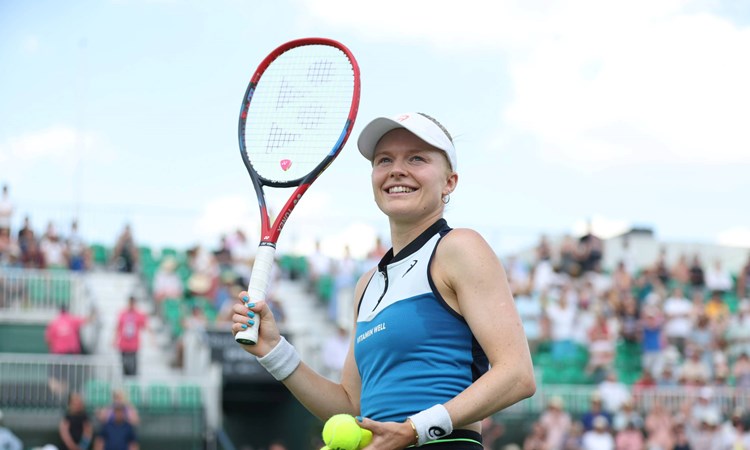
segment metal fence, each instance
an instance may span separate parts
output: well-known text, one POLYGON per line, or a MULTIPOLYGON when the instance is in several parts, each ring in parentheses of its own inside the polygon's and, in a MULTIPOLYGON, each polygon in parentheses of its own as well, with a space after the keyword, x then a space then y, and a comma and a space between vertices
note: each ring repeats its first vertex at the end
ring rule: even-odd
POLYGON ((76 272, 64 270, 41 270, 0 267, 0 319, 23 319, 33 316, 43 319, 54 315, 62 304, 67 305, 71 312, 79 314, 86 314, 85 287, 83 275, 76 272))
MULTIPOLYGON (((122 366, 117 358, 98 355, 65 355, 0 353, 0 403, 5 408, 45 408, 58 409, 66 405, 68 393, 74 391, 90 395, 93 382, 104 381, 114 386, 122 385, 122 366)), ((111 397, 111 392, 106 392, 107 399, 111 397)))
MULTIPOLYGON (((598 386, 570 385, 539 385, 535 395, 516 404, 504 410, 501 414, 518 415, 533 415, 540 414, 547 406, 552 397, 558 397, 563 400, 564 409, 574 415, 582 414, 590 409, 591 400, 598 386)), ((657 402, 662 404, 667 410, 677 413, 687 402, 696 402, 701 394, 701 387, 674 386, 668 387, 649 388, 631 391, 631 398, 636 409, 642 412, 648 412, 657 402)), ((730 415, 735 408, 741 408, 745 411, 750 411, 750 389, 727 386, 712 386, 710 401, 719 407, 726 416, 730 415)))

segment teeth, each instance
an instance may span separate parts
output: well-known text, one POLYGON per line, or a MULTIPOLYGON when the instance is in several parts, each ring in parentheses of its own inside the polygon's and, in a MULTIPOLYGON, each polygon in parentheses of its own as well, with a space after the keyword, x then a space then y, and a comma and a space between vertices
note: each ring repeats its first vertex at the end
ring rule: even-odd
POLYGON ((408 187, 402 186, 394 186, 396 187, 392 187, 387 191, 390 193, 409 193, 414 191, 414 189, 408 187))

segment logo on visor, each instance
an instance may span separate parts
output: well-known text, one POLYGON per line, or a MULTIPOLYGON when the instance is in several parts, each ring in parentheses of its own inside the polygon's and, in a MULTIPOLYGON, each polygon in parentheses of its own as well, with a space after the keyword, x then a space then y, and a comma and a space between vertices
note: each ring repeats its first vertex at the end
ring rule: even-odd
POLYGON ((396 118, 397 121, 400 122, 407 120, 410 116, 411 115, 405 114, 396 118))

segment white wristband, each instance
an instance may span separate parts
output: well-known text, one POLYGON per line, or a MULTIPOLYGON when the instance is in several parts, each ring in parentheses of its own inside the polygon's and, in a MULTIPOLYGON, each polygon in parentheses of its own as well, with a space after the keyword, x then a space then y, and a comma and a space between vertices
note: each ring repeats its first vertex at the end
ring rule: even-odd
POLYGON ((262 357, 257 358, 258 361, 276 380, 281 381, 287 378, 297 367, 301 361, 300 357, 295 348, 281 335, 281 340, 269 353, 262 357))
POLYGON ((446 408, 442 405, 438 404, 409 417, 415 428, 417 435, 418 441, 416 445, 420 446, 426 443, 449 435, 453 430, 452 420, 446 408))

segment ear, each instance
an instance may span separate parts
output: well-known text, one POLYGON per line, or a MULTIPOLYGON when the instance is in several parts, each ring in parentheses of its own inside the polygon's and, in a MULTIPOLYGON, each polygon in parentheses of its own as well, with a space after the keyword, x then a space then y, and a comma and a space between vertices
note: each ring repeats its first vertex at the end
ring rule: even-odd
POLYGON ((457 185, 458 181, 458 174, 455 172, 451 172, 446 180, 446 184, 441 194, 444 196, 451 194, 455 189, 457 185))

